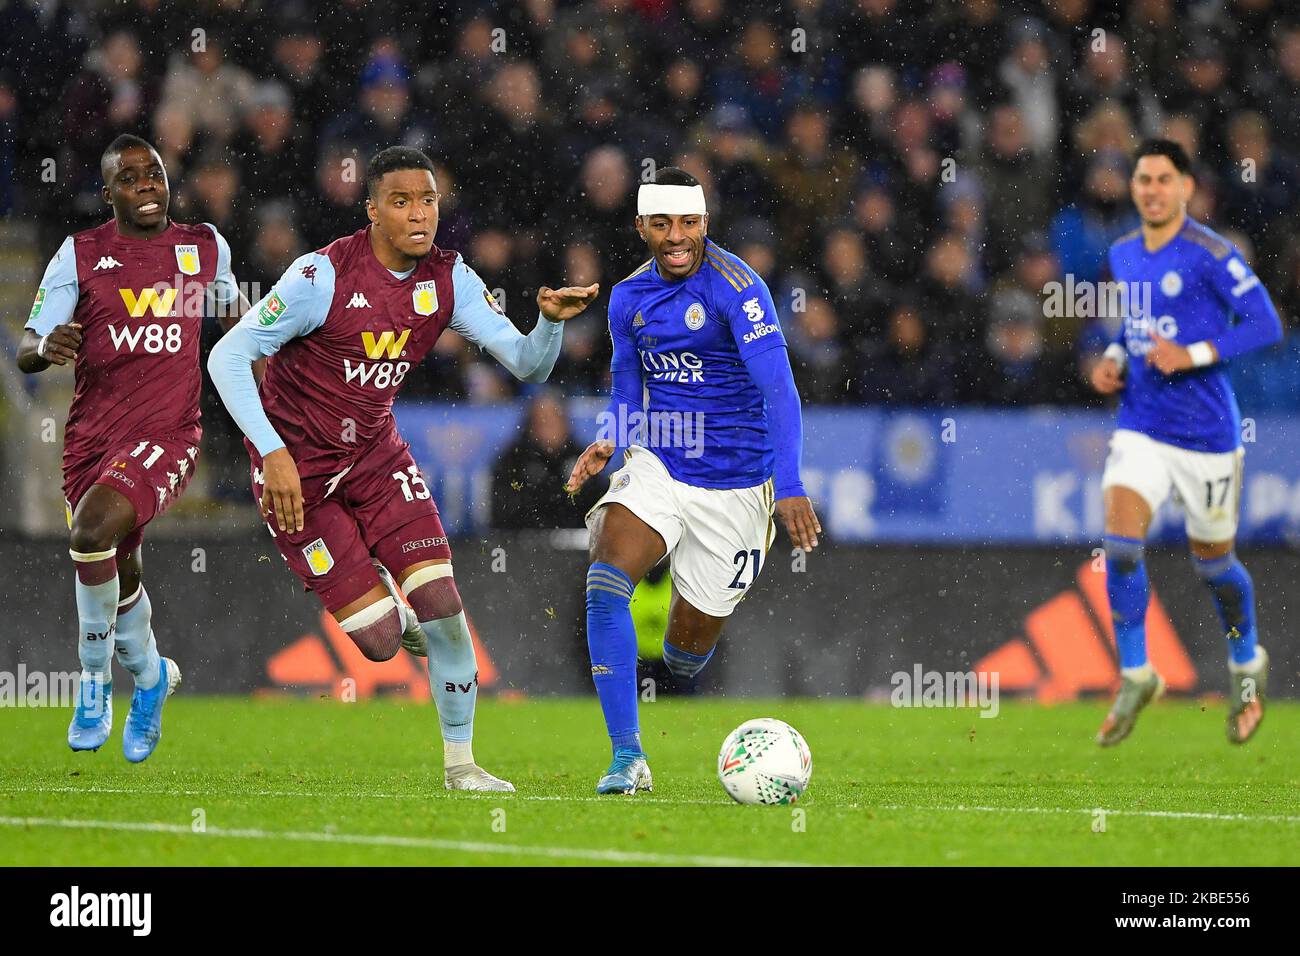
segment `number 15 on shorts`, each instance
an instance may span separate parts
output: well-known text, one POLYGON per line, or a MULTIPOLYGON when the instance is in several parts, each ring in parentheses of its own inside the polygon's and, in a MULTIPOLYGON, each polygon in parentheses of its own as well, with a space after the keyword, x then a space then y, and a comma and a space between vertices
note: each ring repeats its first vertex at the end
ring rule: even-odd
POLYGON ((752 549, 748 551, 737 551, 733 558, 733 564, 737 569, 732 581, 728 587, 732 589, 746 589, 747 583, 742 580, 748 568, 749 574, 748 584, 754 584, 760 572, 762 553, 760 549, 752 549))

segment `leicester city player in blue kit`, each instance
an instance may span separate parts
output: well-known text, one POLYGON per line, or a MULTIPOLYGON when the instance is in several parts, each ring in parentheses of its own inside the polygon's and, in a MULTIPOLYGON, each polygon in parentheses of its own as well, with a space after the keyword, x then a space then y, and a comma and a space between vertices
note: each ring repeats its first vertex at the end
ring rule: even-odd
POLYGON ((1121 394, 1120 411, 1103 477, 1107 587, 1121 666, 1121 688, 1096 740, 1107 747, 1128 737, 1142 708, 1164 690, 1164 682, 1147 661, 1145 621, 1150 592, 1142 548, 1153 514, 1172 493, 1181 504, 1196 571, 1210 589, 1228 644, 1230 688, 1227 736, 1234 744, 1249 740, 1262 721, 1268 657, 1257 641, 1253 582, 1234 552, 1242 478, 1241 417, 1223 364, 1244 353, 1279 341, 1282 333, 1280 319, 1267 293, 1239 251, 1219 235, 1187 217, 1186 206, 1193 189, 1189 157, 1179 144, 1157 139, 1140 147, 1130 188, 1143 225, 1114 243, 1108 253, 1113 280, 1150 293, 1127 296, 1130 302, 1149 302, 1147 309, 1128 308, 1121 331, 1093 372, 1092 384, 1101 394, 1121 394))
POLYGON ((671 555, 672 598, 663 661, 677 677, 694 678, 710 658, 726 619, 756 581, 774 534, 773 515, 780 518, 796 547, 811 551, 821 528, 800 480, 802 433, 800 404, 775 306, 765 283, 747 264, 706 238, 708 219, 702 187, 688 173, 668 167, 639 189, 636 228, 652 257, 612 290, 607 314, 613 345, 611 402, 602 416, 601 437, 584 451, 569 480, 570 492, 604 468, 618 446, 627 447, 625 465, 611 478, 610 489, 588 514, 591 562, 587 578, 587 627, 593 677, 614 751, 611 767, 596 785, 598 794, 628 794, 651 789, 652 779, 639 736, 636 676, 636 635, 629 607, 635 584, 666 555, 671 555))

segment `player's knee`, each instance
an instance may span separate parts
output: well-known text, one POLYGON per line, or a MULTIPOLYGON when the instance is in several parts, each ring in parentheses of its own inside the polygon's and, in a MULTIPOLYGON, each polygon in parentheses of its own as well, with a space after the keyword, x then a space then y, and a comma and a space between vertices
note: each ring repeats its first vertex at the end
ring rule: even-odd
POLYGON ((75 552, 86 554, 106 552, 115 549, 118 537, 118 530, 108 516, 102 512, 88 511, 79 514, 73 518, 70 536, 70 549, 75 552))
POLYGON ((1127 575, 1136 572, 1139 568, 1144 558, 1144 543, 1139 540, 1107 535, 1104 540, 1104 548, 1107 562, 1117 573, 1127 575))
POLYGON ((454 579, 450 562, 417 569, 402 582, 403 589, 420 622, 436 621, 455 616, 464 609, 454 579))
POLYGON ((394 657, 400 648, 403 631, 403 621, 392 596, 388 596, 340 621, 340 626, 369 660, 377 662, 387 661, 394 657))

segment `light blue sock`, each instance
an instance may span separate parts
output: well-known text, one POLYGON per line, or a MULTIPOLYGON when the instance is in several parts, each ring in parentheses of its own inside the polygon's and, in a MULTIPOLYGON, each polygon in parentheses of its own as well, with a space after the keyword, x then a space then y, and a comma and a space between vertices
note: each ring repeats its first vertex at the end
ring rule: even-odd
POLYGON ((114 641, 113 635, 119 596, 119 582, 116 571, 115 550, 92 554, 70 552, 76 564, 75 594, 79 625, 78 640, 78 651, 83 677, 111 682, 111 663, 114 641))
POLYGON ((1106 556, 1107 590, 1121 668, 1139 668, 1147 663, 1145 620, 1149 599, 1149 583, 1144 561, 1144 546, 1141 540, 1106 534, 1104 542, 1106 556))
POLYGON ((1255 659, 1257 642, 1253 580, 1233 551, 1226 556, 1205 560, 1193 557, 1197 573, 1209 587, 1228 641, 1232 663, 1247 664, 1255 659))
POLYGON ((594 683, 614 750, 642 750, 639 734, 636 686, 636 632, 630 609, 633 583, 625 573, 612 565, 596 562, 591 565, 587 577, 586 603, 587 611, 587 636, 594 683))
POLYGON ((711 658, 716 648, 711 648, 707 654, 701 656, 683 650, 665 641, 663 647, 663 659, 670 672, 681 681, 688 681, 696 677, 711 658))
POLYGON ((472 740, 474 715, 478 688, 477 662, 468 623, 462 610, 453 616, 421 623, 421 627, 427 637, 430 686, 436 703, 443 737, 445 741, 468 742, 472 740))
POLYGON ((151 602, 142 584, 138 592, 138 601, 126 610, 119 610, 116 621, 115 644, 119 662, 134 676, 136 686, 143 690, 153 689, 160 677, 160 659, 151 625, 151 602))

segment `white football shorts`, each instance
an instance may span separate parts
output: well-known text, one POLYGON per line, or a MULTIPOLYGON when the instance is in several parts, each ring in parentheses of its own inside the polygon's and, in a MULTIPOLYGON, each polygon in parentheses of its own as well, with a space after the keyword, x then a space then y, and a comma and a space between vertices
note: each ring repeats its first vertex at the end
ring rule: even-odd
POLYGON ((1222 453, 1192 451, 1162 442, 1133 430, 1119 429, 1113 433, 1101 487, 1123 486, 1133 489, 1147 502, 1154 514, 1171 494, 1184 511, 1186 533, 1191 540, 1210 543, 1229 541, 1237 532, 1243 476, 1244 448, 1222 453))
POLYGON ((589 528, 599 508, 612 503, 622 504, 659 534, 666 544, 673 585, 682 598, 703 613, 716 617, 728 617, 756 581, 775 535, 773 481, 742 489, 711 489, 694 486, 674 479, 657 456, 645 447, 633 446, 627 451, 624 466, 612 475, 608 491, 585 516, 589 528))

